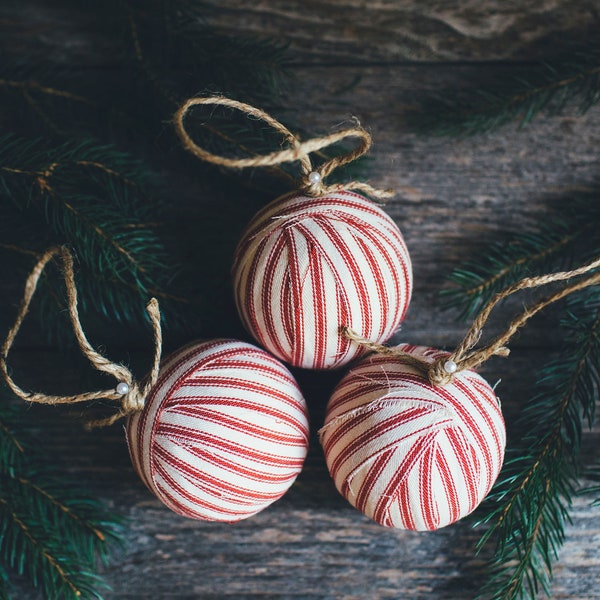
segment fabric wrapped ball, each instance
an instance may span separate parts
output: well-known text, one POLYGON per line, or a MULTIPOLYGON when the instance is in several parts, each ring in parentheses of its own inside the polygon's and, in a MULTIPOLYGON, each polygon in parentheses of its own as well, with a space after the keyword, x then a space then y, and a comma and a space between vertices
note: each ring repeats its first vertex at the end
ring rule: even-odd
POLYGON ((236 249, 232 270, 235 300, 243 324, 260 344, 281 359, 297 367, 320 369, 335 368, 347 363, 364 352, 360 346, 347 340, 340 332, 340 326, 346 325, 365 338, 379 342, 389 339, 404 318, 412 292, 412 273, 409 255, 399 228, 383 210, 362 196, 348 191, 342 191, 315 198, 291 193, 277 199, 258 213, 250 223, 236 249))
MULTIPOLYGON (((497 397, 487 382, 471 369, 456 373, 452 382, 443 386, 432 386, 420 371, 399 356, 371 355, 366 357, 342 379, 334 391, 327 408, 325 422, 320 434, 328 468, 338 490, 356 508, 381 525, 409 530, 434 530, 452 523, 472 512, 489 492, 502 467, 506 438, 504 422, 497 397)), ((435 349, 402 344, 396 348, 430 362, 448 354, 435 349)))
POLYGON ((183 516, 211 521, 234 522, 254 515, 281 497, 292 484, 301 470, 308 448, 309 433, 306 404, 295 380, 283 364, 263 350, 241 341, 220 339, 191 345, 176 352, 161 367, 158 380, 147 399, 143 410, 130 418, 127 424, 127 438, 133 465, 146 486, 167 506, 183 516))

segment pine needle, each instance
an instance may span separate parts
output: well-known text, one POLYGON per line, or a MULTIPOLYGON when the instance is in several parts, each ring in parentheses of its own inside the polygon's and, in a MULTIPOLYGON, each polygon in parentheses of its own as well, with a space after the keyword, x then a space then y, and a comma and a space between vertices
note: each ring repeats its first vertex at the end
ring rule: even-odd
POLYGON ((519 233, 490 245, 475 254, 476 258, 469 260, 461 267, 453 271, 449 278, 454 286, 442 292, 446 307, 457 307, 461 308, 460 319, 472 319, 481 307, 487 303, 494 295, 524 277, 569 267, 574 264, 582 264, 600 253, 600 232, 598 226, 600 222, 600 190, 591 190, 554 203, 562 208, 551 213, 547 221, 540 224, 537 230, 519 233))

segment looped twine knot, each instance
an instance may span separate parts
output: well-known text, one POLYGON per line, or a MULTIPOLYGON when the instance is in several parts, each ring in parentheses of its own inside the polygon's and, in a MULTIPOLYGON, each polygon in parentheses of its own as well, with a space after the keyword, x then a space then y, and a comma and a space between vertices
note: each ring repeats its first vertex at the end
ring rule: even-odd
POLYGON ((433 362, 429 367, 427 371, 427 377, 431 384, 435 386, 443 386, 452 382, 454 378, 454 374, 458 369, 455 362, 445 357, 443 357, 433 362), (450 371, 450 364, 455 366, 454 370, 450 371))
MULTIPOLYGON (((142 391, 137 383, 133 383, 133 384, 129 391, 122 398, 121 406, 122 408, 122 412, 127 415, 141 411, 144 407, 145 403, 145 397, 142 392, 142 391)), ((118 392, 118 385, 117 390, 118 392)))
POLYGON ((308 196, 317 197, 341 190, 356 190, 378 200, 383 200, 394 196, 393 190, 381 190, 364 182, 352 181, 341 184, 326 185, 325 179, 337 168, 353 161, 367 152, 372 143, 371 135, 357 122, 356 126, 324 136, 303 141, 273 117, 264 111, 253 106, 221 96, 192 98, 186 100, 174 115, 175 128, 184 148, 201 160, 214 164, 234 169, 274 166, 289 162, 300 162, 302 175, 299 186, 308 196), (194 142, 185 127, 184 120, 190 109, 197 105, 218 105, 236 109, 254 118, 262 120, 283 136, 289 147, 270 153, 243 158, 229 158, 211 153, 194 142), (314 167, 311 161, 310 154, 342 141, 347 138, 358 138, 358 144, 356 148, 324 162, 319 167, 314 167))
POLYGON ((501 347, 493 350, 493 352, 486 353, 484 358, 475 353, 465 356, 459 356, 457 351, 437 359, 429 365, 427 372, 427 376, 430 383, 435 386, 443 386, 451 383, 454 379, 456 374, 466 369, 471 369, 485 361, 492 355, 503 357, 507 357, 511 351, 506 347, 501 347))
POLYGON ((401 358, 403 362, 412 366, 418 370, 429 382, 432 386, 441 386, 446 385, 452 382, 456 373, 463 369, 461 364, 453 354, 445 355, 433 361, 399 349, 368 341, 360 336, 350 328, 346 326, 340 326, 340 333, 346 338, 378 354, 401 358))
POLYGON ((449 356, 445 356, 433 362, 410 353, 404 351, 367 340, 359 335, 348 326, 342 326, 339 328, 340 334, 347 339, 356 343, 378 354, 402 358, 403 362, 414 367, 426 377, 432 385, 444 385, 451 382, 457 369, 457 365, 449 356))
POLYGON ((159 305, 154 297, 147 303, 146 310, 151 322, 154 335, 154 355, 151 370, 145 379, 140 383, 135 381, 131 372, 127 367, 110 361, 95 350, 90 344, 85 335, 79 318, 77 292, 75 284, 73 258, 69 250, 65 246, 49 248, 34 267, 26 282, 24 293, 15 322, 8 334, 0 355, 0 369, 7 384, 16 395, 27 402, 52 405, 77 403, 103 399, 119 401, 121 405, 119 410, 107 418, 90 421, 86 424, 87 428, 111 425, 122 417, 130 415, 143 409, 145 400, 158 377, 162 347, 162 336, 159 305), (116 388, 82 393, 68 396, 49 395, 42 393, 26 392, 17 385, 9 374, 7 364, 8 353, 27 314, 41 276, 47 265, 55 257, 61 257, 64 268, 64 278, 67 296, 69 315, 79 348, 96 370, 112 375, 118 381, 116 388))
POLYGON ((113 393, 107 399, 120 401, 120 409, 110 416, 105 418, 86 422, 85 426, 88 430, 93 428, 111 425, 122 418, 127 417, 143 410, 147 394, 146 388, 142 389, 139 384, 130 377, 128 380, 120 381, 117 385, 113 393))

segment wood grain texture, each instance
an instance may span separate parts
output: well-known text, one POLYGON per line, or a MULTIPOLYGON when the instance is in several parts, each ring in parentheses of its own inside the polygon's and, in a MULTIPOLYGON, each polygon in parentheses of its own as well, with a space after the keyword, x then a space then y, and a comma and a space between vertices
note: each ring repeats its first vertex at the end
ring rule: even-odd
POLYGON ((345 62, 356 63, 407 60, 434 61, 442 60, 471 61, 506 59, 530 60, 554 51, 556 43, 566 38, 581 39, 593 35, 599 19, 598 4, 592 0, 536 0, 525 3, 496 0, 456 0, 448 2, 436 0, 384 0, 368 3, 361 0, 264 0, 250 3, 243 0, 208 0, 213 9, 207 13, 206 22, 227 32, 267 35, 289 41, 300 59, 312 62, 345 62))
MULTIPOLYGON (((557 41, 574 33, 583 36, 598 23, 598 5, 595 1, 537 0, 528 3, 466 0, 462 2, 328 0, 324 2, 213 0, 206 21, 231 33, 273 35, 289 40, 295 61, 291 86, 281 118, 320 135, 356 115, 375 137, 369 173, 373 185, 395 187, 400 195, 386 206, 404 233, 414 264, 416 290, 399 340, 450 348, 466 330, 452 312, 442 311, 438 295, 450 270, 491 240, 528 228, 546 217, 553 199, 567 201, 571 192, 597 182, 599 162, 600 111, 596 108, 583 117, 540 118, 518 133, 513 125, 496 133, 463 140, 431 139, 407 133, 406 123, 425 95, 444 86, 458 88, 492 70, 499 76, 518 73, 518 65, 506 62, 482 66, 479 62, 505 58, 523 60, 542 55, 557 41), (407 59, 434 61, 407 65, 407 59)), ((288 495, 253 519, 232 526, 188 521, 164 509, 139 482, 129 461, 121 426, 86 434, 80 427, 83 409, 31 409, 30 416, 42 444, 57 463, 77 476, 131 520, 126 548, 104 569, 112 590, 105 598, 132 600, 152 599, 285 598, 369 600, 376 598, 462 600, 474 597, 480 585, 485 554, 476 557, 473 548, 478 536, 466 522, 429 534, 386 530, 368 521, 343 501, 329 478, 315 432, 323 420, 325 401, 340 374, 297 373, 311 411, 313 437, 305 470, 288 495)), ((87 34, 82 14, 35 0, 26 0, 3 10, 4 23, 11 23, 4 44, 21 53, 31 42, 45 48, 53 59, 86 68, 114 68, 112 50, 87 34)), ((572 522, 555 571, 553 598, 600 599, 600 575, 598 510, 590 507, 589 497, 576 498, 572 522)), ((555 311, 548 311, 511 344, 514 352, 508 360, 492 359, 482 371, 491 383, 503 378, 499 391, 509 426, 525 400, 533 369, 559 344, 555 311)), ((84 362, 34 347, 35 331, 13 359, 18 375, 36 389, 80 389, 87 385, 84 362)), ((202 182, 171 177, 173 211, 187 236, 206 226, 206 205, 199 201, 202 182)), ((118 330, 109 349, 111 358, 131 361, 140 374, 149 353, 131 351, 140 341, 131 339, 117 343, 118 330)), ((223 234, 219 252, 232 253, 235 242, 224 218, 209 223, 223 234)), ((493 334, 520 304, 518 299, 499 310, 485 334, 493 334)), ((588 460, 598 459, 600 430, 586 436, 585 450, 588 460)), ((1 312, 12 311, 18 290, 2 288, 1 312)), ((236 328, 225 321, 216 323, 225 335, 236 328)), ((37 598, 23 586, 18 598, 37 598)), ((236 200, 228 199, 225 212, 236 210, 236 200)), ((166 333, 167 350, 178 343, 166 333)), ((199 273, 209 272, 212 265, 198 264, 199 273)))

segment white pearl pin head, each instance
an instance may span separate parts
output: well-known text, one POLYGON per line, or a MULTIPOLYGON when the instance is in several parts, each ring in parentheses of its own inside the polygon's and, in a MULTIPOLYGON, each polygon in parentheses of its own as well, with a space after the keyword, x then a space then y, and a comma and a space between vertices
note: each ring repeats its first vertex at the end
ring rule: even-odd
POLYGON ((313 185, 320 183, 321 179, 322 179, 320 173, 316 172, 318 171, 314 171, 308 174, 308 181, 313 185))
POLYGON ((456 362, 450 359, 445 362, 443 367, 445 372, 449 374, 452 374, 456 372, 458 367, 456 362))
POLYGON ((116 392, 121 395, 125 395, 130 391, 130 387, 127 383, 123 382, 120 382, 116 387, 116 392))

